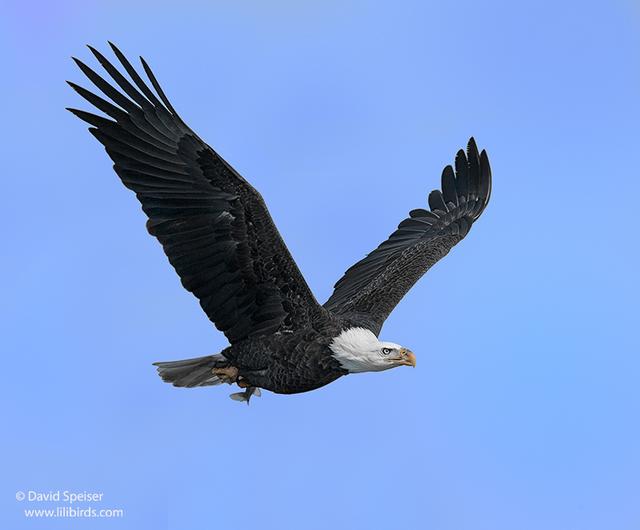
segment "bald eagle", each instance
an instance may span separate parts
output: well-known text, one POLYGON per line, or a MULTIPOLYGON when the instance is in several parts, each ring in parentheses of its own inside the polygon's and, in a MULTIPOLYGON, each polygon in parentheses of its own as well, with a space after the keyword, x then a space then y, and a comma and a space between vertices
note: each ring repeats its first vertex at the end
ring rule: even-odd
POLYGON ((148 217, 147 230, 158 239, 185 288, 196 296, 207 316, 231 343, 218 354, 183 360, 154 363, 163 380, 179 387, 197 387, 224 383, 237 384, 243 391, 230 395, 235 400, 247 402, 262 389, 285 394, 299 393, 317 389, 347 374, 383 370, 401 366, 415 366, 416 358, 408 348, 378 338, 382 325, 395 306, 422 275, 465 237, 488 203, 491 189, 491 173, 486 151, 479 153, 473 138, 469 140, 466 153, 458 150, 454 165, 443 168, 440 190, 433 190, 428 197, 428 208, 413 209, 386 241, 347 270, 324 305, 318 303, 282 239, 259 192, 187 126, 170 103, 145 60, 139 59, 154 90, 149 87, 120 50, 109 43, 129 79, 98 51, 88 47, 118 88, 76 58, 75 63, 108 100, 69 81, 70 86, 106 116, 71 108, 67 109, 92 126, 88 129, 103 145, 124 185, 134 191, 148 217))

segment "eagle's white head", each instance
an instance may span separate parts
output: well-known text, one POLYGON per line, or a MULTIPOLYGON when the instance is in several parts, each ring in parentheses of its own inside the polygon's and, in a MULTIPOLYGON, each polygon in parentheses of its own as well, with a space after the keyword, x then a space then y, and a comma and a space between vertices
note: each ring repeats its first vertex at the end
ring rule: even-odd
POLYGON ((374 333, 364 328, 355 327, 346 330, 334 338, 330 346, 334 356, 340 363, 342 367, 352 373, 371 371, 381 371, 403 365, 416 367, 416 356, 409 350, 395 343, 379 341, 374 333))

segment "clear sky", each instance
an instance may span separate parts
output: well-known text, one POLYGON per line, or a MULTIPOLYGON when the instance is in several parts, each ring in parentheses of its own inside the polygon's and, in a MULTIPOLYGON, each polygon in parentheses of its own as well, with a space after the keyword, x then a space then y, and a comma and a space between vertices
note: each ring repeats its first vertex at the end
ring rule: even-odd
POLYGON ((3 170, 0 323, 3 353, 0 518, 1 528, 228 529, 629 530, 640 528, 640 369, 638 257, 640 12, 637 2, 459 2, 244 1, 228 2, 10 2, 0 22, 3 170), (439 184, 440 172, 472 134, 489 151, 494 177, 493 201, 467 238, 419 282, 389 318, 380 337, 412 348, 418 357, 418 368, 349 376, 315 392, 292 396, 265 393, 248 407, 229 400, 230 387, 178 390, 159 381, 151 362, 215 353, 227 345, 169 266, 158 243, 147 235, 138 201, 119 182, 103 149, 64 107, 89 107, 63 83, 66 78, 89 86, 69 57, 74 55, 96 66, 84 44, 89 42, 110 55, 106 40, 114 40, 131 59, 144 54, 182 117, 262 192, 288 245, 318 298, 324 301, 343 271, 386 237, 410 209, 425 206, 428 192, 439 184), (124 509, 123 519, 26 520, 22 510, 51 504, 15 500, 16 491, 102 491, 104 499, 91 507, 124 509))

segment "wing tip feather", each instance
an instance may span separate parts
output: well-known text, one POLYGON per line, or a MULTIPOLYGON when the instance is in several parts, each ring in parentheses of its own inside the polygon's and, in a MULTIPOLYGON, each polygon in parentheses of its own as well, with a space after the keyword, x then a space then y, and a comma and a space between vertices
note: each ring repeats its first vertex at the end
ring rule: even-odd
POLYGON ((471 136, 467 143, 466 150, 460 149, 456 152, 454 164, 448 164, 443 169, 441 179, 441 190, 434 190, 429 195, 429 207, 433 210, 439 194, 443 197, 447 207, 445 211, 452 211, 455 207, 474 201, 478 202, 480 207, 476 208, 471 218, 473 222, 482 214, 489 201, 491 189, 491 172, 486 148, 479 152, 475 137, 471 136))

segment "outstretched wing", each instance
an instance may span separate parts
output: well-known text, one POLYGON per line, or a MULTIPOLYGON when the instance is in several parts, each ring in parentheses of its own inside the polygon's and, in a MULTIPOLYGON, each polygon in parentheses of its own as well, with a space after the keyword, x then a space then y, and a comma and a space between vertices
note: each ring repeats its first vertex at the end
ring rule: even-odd
POLYGON ((395 306, 422 275, 433 265, 448 253, 450 249, 465 237, 488 203, 491 189, 491 173, 488 158, 484 150, 479 155, 475 141, 472 137, 468 142, 467 155, 462 149, 458 152, 455 161, 455 174, 452 166, 446 166, 442 174, 442 190, 431 191, 428 199, 430 210, 417 209, 410 212, 410 217, 401 222, 396 231, 375 250, 347 270, 343 277, 336 283, 334 293, 323 306, 333 312, 369 328, 375 333, 379 333, 383 323, 395 306))
POLYGON ((285 245, 259 193, 185 124, 172 107, 145 61, 141 58, 142 65, 156 93, 149 88, 121 52, 110 43, 115 54, 132 81, 127 80, 102 54, 90 47, 92 52, 120 89, 115 88, 82 62, 74 59, 82 71, 113 103, 106 100, 73 83, 68 82, 79 94, 110 118, 103 117, 76 109, 67 109, 92 126, 89 130, 105 147, 122 182, 135 193, 149 219, 147 226, 150 233, 158 239, 186 289, 196 296, 207 315, 232 343, 251 336, 265 335, 307 325, 321 309, 285 245))

